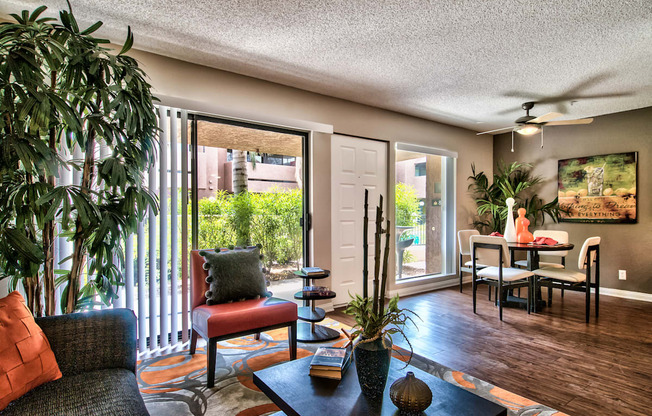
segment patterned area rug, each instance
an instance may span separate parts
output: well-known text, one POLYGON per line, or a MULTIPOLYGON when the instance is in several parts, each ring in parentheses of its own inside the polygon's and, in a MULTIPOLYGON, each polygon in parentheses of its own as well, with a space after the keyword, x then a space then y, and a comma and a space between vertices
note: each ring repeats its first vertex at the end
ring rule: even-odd
MULTIPOLYGON (((199 348, 194 356, 190 356, 187 350, 140 361, 138 365, 138 380, 141 392, 150 414, 158 416, 201 415, 216 415, 252 416, 269 415, 279 410, 253 383, 252 372, 289 360, 287 330, 281 329, 262 333, 259 341, 250 336, 225 341, 218 344, 215 387, 211 389, 206 388, 206 352, 199 348)), ((469 375, 454 370, 415 354, 412 359, 412 365, 466 390, 506 407, 510 416, 569 416, 555 410, 499 388, 469 375)), ((320 345, 342 346, 346 340, 342 337, 338 340, 320 344, 299 343, 297 358, 302 358, 313 354, 320 345)), ((349 327, 328 318, 321 323, 337 330, 349 327)), ((394 353, 395 358, 406 360, 406 352, 397 347, 394 353)))

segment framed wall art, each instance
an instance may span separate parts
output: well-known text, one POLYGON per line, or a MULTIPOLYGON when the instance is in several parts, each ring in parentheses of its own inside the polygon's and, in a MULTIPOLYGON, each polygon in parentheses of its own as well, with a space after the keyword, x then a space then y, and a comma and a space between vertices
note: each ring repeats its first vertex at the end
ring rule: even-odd
POLYGON ((561 222, 608 223, 637 223, 637 152, 629 152, 558 160, 558 190, 559 204, 562 211, 560 215, 561 222))

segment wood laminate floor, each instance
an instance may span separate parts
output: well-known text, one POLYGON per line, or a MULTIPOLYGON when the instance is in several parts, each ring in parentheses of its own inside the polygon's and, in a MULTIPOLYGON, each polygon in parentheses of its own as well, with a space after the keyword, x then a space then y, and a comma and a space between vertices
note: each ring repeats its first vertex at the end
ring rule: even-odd
MULTIPOLYGON (((600 298, 600 318, 596 321, 592 315, 590 324, 584 323, 584 294, 576 292, 566 292, 563 300, 558 290, 554 291, 553 306, 535 314, 528 315, 525 310, 505 308, 503 322, 499 321, 497 308, 487 298, 487 288, 483 286, 478 291, 478 314, 472 314, 471 285, 464 285, 464 294, 456 287, 403 298, 398 305, 415 311, 422 319, 418 324, 418 329, 408 328, 408 336, 416 353, 489 382, 510 391, 575 416, 588 415, 652 415, 652 303, 605 296, 600 298)), ((353 319, 339 309, 327 315, 349 325, 354 325, 353 319)), ((397 344, 406 347, 404 340, 396 340, 397 344)))

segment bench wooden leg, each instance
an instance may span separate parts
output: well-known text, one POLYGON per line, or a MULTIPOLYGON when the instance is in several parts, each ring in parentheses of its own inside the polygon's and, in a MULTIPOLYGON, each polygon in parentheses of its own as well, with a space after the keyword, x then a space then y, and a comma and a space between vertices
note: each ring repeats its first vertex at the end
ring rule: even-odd
POLYGON ((254 338, 256 341, 260 340, 261 333, 259 332, 258 332, 254 334, 254 338))
POLYGON ((586 284, 585 299, 586 297, 585 304, 585 319, 586 323, 589 323, 590 311, 590 281, 587 280, 586 284))
POLYGON ((214 337, 208 340, 207 369, 207 387, 210 388, 214 387, 215 381, 216 354, 216 347, 217 341, 214 337))
POLYGON ((190 355, 194 355, 196 351, 196 346, 198 338, 198 334, 194 329, 191 331, 190 350, 190 355))
POLYGON ((297 356, 297 323, 293 322, 288 328, 289 349, 290 353, 290 360, 296 360, 297 356))

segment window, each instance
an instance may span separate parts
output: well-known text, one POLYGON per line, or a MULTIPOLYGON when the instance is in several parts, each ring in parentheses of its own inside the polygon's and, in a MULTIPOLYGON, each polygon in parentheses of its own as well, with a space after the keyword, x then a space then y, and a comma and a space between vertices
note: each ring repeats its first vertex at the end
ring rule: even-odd
POLYGON ((395 209, 395 226, 397 263, 395 279, 400 280, 426 276, 445 276, 453 273, 455 228, 454 222, 455 202, 454 194, 456 154, 438 149, 398 143, 396 148, 395 209))
MULTIPOLYGON (((264 153, 260 154, 253 152, 247 154, 247 161, 252 163, 252 154, 255 154, 256 163, 269 164, 275 165, 290 166, 296 166, 296 157, 284 155, 274 154, 268 154, 264 153)), ((233 160, 233 149, 227 149, 226 159, 227 163, 233 160)))
POLYGON ((426 163, 417 163, 414 165, 415 169, 415 177, 419 177, 427 175, 426 174, 426 163))

